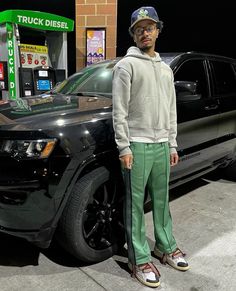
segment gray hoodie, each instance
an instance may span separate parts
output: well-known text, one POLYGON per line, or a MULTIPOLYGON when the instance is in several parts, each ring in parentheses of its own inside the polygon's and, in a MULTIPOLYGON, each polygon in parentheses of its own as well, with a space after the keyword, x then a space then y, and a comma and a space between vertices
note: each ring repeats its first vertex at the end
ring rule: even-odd
POLYGON ((114 70, 112 91, 113 97, 113 124, 115 132, 115 138, 120 152, 120 156, 131 153, 130 147, 130 140, 135 141, 136 137, 140 141, 144 140, 144 143, 147 139, 151 142, 158 142, 165 140, 169 142, 171 152, 176 152, 177 143, 176 142, 177 129, 176 106, 176 99, 173 74, 171 68, 162 61, 158 53, 153 58, 146 54, 136 47, 130 47, 127 52, 126 56, 115 65, 114 70))

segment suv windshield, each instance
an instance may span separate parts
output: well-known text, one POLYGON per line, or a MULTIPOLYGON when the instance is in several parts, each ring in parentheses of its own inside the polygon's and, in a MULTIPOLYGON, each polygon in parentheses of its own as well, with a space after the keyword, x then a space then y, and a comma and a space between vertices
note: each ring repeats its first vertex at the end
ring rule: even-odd
MULTIPOLYGON (((86 67, 78 72, 78 73, 73 75, 61 83, 53 89, 52 93, 67 95, 87 95, 94 96, 101 95, 111 97, 112 91, 112 71, 114 66, 118 60, 104 62, 94 65, 86 67)), ((171 54, 162 54, 164 62, 168 64, 172 61, 175 55, 171 54)))
POLYGON ((112 87, 112 70, 115 64, 114 62, 110 63, 104 63, 85 68, 78 73, 73 75, 69 78, 65 80, 53 89, 52 93, 64 94, 69 95, 84 95, 82 94, 99 95, 107 96, 111 97, 112 87))

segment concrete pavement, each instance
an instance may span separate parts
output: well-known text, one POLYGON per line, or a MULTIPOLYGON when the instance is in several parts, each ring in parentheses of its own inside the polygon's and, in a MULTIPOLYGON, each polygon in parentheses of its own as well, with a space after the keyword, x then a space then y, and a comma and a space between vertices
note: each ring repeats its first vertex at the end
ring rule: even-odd
MULTIPOLYGON (((236 291, 236 202, 236 182, 224 180, 216 173, 212 174, 171 191, 171 200, 170 204, 173 221, 174 233, 180 248, 187 253, 187 257, 192 269, 186 272, 179 272, 166 265, 161 265, 157 259, 153 258, 161 274, 161 285, 155 290, 181 291, 212 291, 219 290, 236 291)), ((65 253, 54 248, 41 252, 35 247, 24 241, 0 234, 0 291, 47 291, 78 291, 98 291, 102 290, 113 291, 141 291, 153 289, 143 286, 130 276, 127 267, 126 251, 103 262, 89 266, 82 265, 65 253)), ((154 245, 154 240, 152 218, 150 212, 146 214, 147 235, 151 249, 154 245)))

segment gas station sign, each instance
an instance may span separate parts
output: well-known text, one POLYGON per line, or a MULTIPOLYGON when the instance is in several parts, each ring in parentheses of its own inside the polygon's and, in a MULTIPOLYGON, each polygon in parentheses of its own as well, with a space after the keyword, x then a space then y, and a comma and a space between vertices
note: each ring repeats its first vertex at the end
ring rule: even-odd
POLYGON ((9 92, 11 100, 16 98, 16 91, 15 72, 15 58, 14 47, 13 28, 13 24, 11 23, 6 23, 7 33, 7 38, 8 56, 8 61, 9 73, 8 71, 9 77, 9 92))
POLYGON ((74 21, 65 17, 59 16, 52 14, 43 12, 26 10, 9 10, 1 12, 1 22, 10 22, 29 27, 43 30, 62 31, 73 31, 74 27, 74 21))

